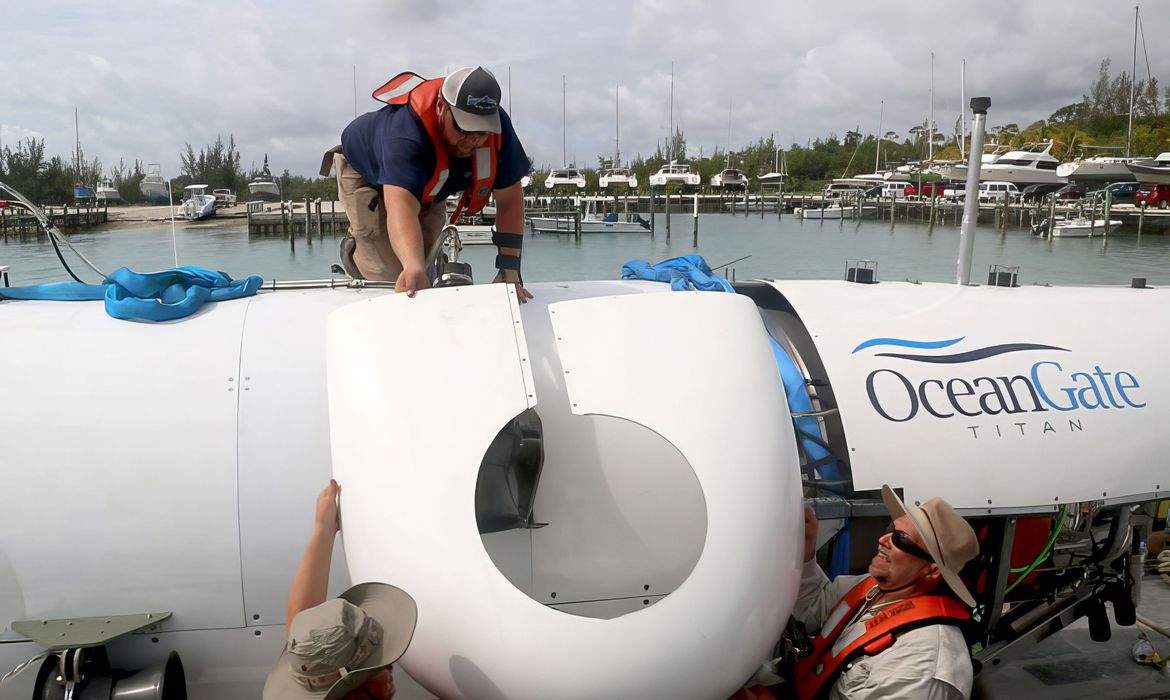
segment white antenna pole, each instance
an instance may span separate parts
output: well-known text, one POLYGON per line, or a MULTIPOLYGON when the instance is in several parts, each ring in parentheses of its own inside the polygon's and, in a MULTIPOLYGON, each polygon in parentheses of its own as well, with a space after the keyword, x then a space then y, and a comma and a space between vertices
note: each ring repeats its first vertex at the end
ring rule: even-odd
POLYGON ((877 146, 875 156, 875 160, 874 173, 878 172, 880 167, 880 150, 882 139, 882 131, 884 116, 884 100, 880 102, 879 121, 877 133, 877 146))
POLYGON ((1134 34, 1133 51, 1133 59, 1130 77, 1131 85, 1129 104, 1129 113, 1127 131, 1126 157, 1130 157, 1131 153, 1133 115, 1135 95, 1136 77, 1136 53, 1138 34, 1139 6, 1135 6, 1134 34))
POLYGON ((673 137, 674 133, 673 110, 674 71, 674 63, 672 60, 671 65, 670 88, 669 121, 670 121, 670 132, 668 138, 668 161, 673 161, 673 137))
POLYGON ((934 58, 934 52, 930 53, 930 98, 928 123, 928 161, 933 161, 933 140, 934 118, 934 87, 933 80, 934 58))
POLYGON ((172 183, 171 179, 167 179, 168 200, 170 211, 171 230, 172 238, 173 253, 174 267, 179 267, 179 260, 177 250, 177 242, 175 216, 173 200, 172 183))
POLYGON ((965 158, 966 122, 965 116, 966 112, 965 77, 965 59, 961 59, 961 94, 960 117, 960 134, 959 147, 961 159, 965 158))
POLYGON ((978 194, 982 147, 984 138, 986 114, 991 102, 990 97, 976 97, 971 99, 971 108, 973 112, 971 148, 969 152, 963 217, 960 232, 959 253, 957 261, 956 281, 960 286, 969 284, 979 203, 978 194))

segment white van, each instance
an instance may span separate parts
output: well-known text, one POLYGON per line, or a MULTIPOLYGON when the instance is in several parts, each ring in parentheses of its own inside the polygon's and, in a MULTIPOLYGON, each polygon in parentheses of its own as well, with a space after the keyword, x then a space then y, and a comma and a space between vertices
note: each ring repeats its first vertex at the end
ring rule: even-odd
POLYGON ((999 181, 988 181, 980 183, 979 190, 979 200, 981 203, 986 202, 992 202, 1013 201, 1019 198, 1020 191, 1014 183, 999 181))

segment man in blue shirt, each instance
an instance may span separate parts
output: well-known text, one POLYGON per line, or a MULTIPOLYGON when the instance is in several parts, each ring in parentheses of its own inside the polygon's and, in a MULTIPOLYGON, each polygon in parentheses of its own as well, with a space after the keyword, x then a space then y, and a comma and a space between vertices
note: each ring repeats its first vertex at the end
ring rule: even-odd
POLYGON ((521 301, 532 297, 523 287, 520 264, 524 218, 521 179, 528 171, 530 163, 506 113, 499 106, 501 90, 493 75, 482 67, 458 69, 444 79, 425 80, 411 72, 398 75, 373 94, 388 106, 355 118, 342 133, 340 151, 333 154, 340 196, 350 221, 352 242, 343 243, 342 263, 353 277, 394 282, 396 291, 412 294, 430 285, 426 270, 446 219, 446 197, 463 191, 457 213, 475 213, 494 195, 497 207, 495 243, 499 249, 496 264, 500 271, 495 280, 516 284, 521 301))

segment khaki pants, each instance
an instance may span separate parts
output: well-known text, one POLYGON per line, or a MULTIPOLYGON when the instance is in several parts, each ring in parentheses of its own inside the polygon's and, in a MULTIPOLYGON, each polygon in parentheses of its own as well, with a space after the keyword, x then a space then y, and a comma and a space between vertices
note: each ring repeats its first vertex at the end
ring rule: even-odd
MULTIPOLYGON (((350 275, 368 280, 395 282, 403 268, 391 246, 387 226, 387 211, 379 190, 365 181, 359 173, 350 166, 342 153, 334 153, 333 166, 337 178, 339 198, 343 203, 350 226, 350 234, 355 244, 350 245, 347 238, 342 244, 342 264, 350 275), (371 210, 370 204, 377 199, 377 206, 371 210), (346 252, 352 250, 352 259, 346 252)), ((437 200, 420 208, 419 218, 423 241, 423 251, 429 265, 440 248, 436 244, 446 222, 445 201, 437 200)))

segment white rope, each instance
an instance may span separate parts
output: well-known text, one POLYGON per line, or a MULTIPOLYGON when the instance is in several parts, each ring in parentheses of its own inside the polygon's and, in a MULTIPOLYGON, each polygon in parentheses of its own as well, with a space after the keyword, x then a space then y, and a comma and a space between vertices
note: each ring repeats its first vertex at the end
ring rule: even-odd
POLYGON ((50 652, 46 650, 19 664, 14 668, 0 677, 0 686, 2 686, 8 681, 20 673, 30 665, 39 661, 49 655, 50 652))

